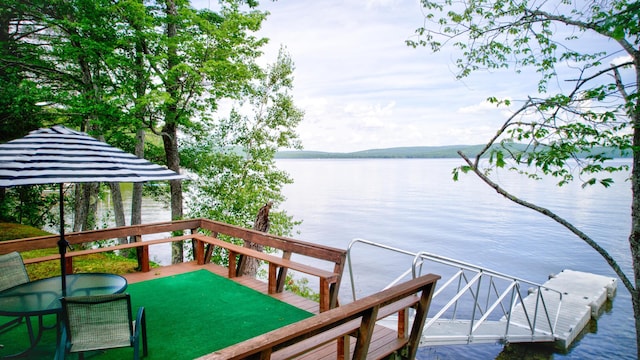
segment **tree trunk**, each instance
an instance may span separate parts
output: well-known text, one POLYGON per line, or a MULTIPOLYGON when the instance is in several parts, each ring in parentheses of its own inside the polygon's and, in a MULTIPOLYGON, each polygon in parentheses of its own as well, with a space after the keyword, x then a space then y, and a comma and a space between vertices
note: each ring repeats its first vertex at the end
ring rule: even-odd
MULTIPOLYGON (((119 183, 107 183, 110 189, 111 195, 111 201, 112 201, 115 220, 115 225, 118 227, 126 225, 122 195, 119 183)), ((128 241, 126 237, 118 238, 118 244, 127 244, 128 241)), ((122 256, 127 256, 129 250, 125 249, 120 252, 122 256)))
MULTIPOLYGON (((167 93, 172 100, 167 107, 165 115, 165 125, 163 128, 163 140, 168 168, 177 172, 180 170, 180 163, 178 146, 177 123, 179 115, 177 105, 179 98, 179 79, 169 76, 165 84, 167 93)), ((167 35, 168 39, 167 50, 167 69, 171 70, 179 64, 178 49, 174 40, 177 36, 177 27, 175 19, 177 18, 177 8, 174 0, 166 0, 167 27, 167 35)), ((172 220, 179 220, 183 218, 182 195, 182 185, 180 180, 170 180, 171 196, 171 210, 172 220)), ((183 242, 172 242, 172 264, 183 262, 184 257, 183 242)))
MULTIPOLYGON (((124 226, 126 225, 125 221, 124 208, 123 204, 122 195, 119 183, 106 183, 109 187, 114 214, 115 223, 116 227, 124 226)), ((127 237, 122 237, 118 239, 118 244, 127 244, 127 237)), ((98 139, 103 142, 106 140, 102 134, 98 139)), ((128 250, 125 250, 121 253, 126 256, 128 250)))
MULTIPOLYGON (((135 54, 136 92, 136 111, 135 116, 140 123, 144 123, 144 109, 140 107, 139 100, 145 96, 148 85, 147 76, 145 68, 143 38, 137 38, 135 54)), ((137 225, 142 223, 141 219, 143 188, 143 183, 134 183, 132 191, 131 214, 130 225, 137 225)), ((144 159, 145 129, 141 126, 136 133, 136 139, 134 153, 137 157, 144 159)), ((134 242, 140 239, 136 238, 132 238, 129 242, 134 242)))
MULTIPOLYGON (((259 211, 254 222, 253 230, 256 230, 268 233, 270 225, 269 220, 269 211, 274 202, 268 201, 259 211)), ((256 276, 261 262, 255 258, 243 256, 239 266, 239 274, 254 277, 256 276)), ((245 247, 262 252, 264 247, 263 245, 255 243, 245 240, 244 245, 245 247)))
POLYGON ((97 196, 99 187, 99 183, 83 183, 81 184, 76 184, 75 189, 75 209, 73 225, 73 231, 75 232, 93 230, 95 227, 96 221, 95 221, 97 209, 97 196))
MULTIPOLYGON (((163 136, 168 168, 177 172, 179 172, 180 167, 177 138, 177 126, 174 124, 169 124, 164 128, 164 132, 168 134, 163 136)), ((172 220, 179 220, 183 218, 183 209, 182 205, 183 201, 182 196, 182 185, 181 180, 170 180, 171 204, 171 214, 172 220)), ((172 264, 183 262, 184 258, 183 242, 172 242, 172 264)), ((178 236, 182 234, 174 234, 178 236)))
MULTIPOLYGON (((638 359, 640 359, 640 150, 637 149, 640 144, 640 98, 636 97, 632 102, 631 110, 629 111, 633 126, 634 131, 633 136, 633 161, 631 173, 632 193, 632 205, 631 218, 632 224, 631 233, 629 239, 634 275, 634 289, 629 289, 631 294, 635 320, 637 353, 638 359)), ((636 78, 636 84, 640 84, 640 52, 638 52, 634 59, 636 78)))
MULTIPOLYGON (((132 192, 131 213, 131 219, 130 221, 131 225, 136 225, 141 224, 142 199, 143 191, 143 183, 134 183, 132 192)), ((144 149, 145 133, 144 129, 139 129, 136 136, 135 155, 140 158, 144 158, 144 149)))

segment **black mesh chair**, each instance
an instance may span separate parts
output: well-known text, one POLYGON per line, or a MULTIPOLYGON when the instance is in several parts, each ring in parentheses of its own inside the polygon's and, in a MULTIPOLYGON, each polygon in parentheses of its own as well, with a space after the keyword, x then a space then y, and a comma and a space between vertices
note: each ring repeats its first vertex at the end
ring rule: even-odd
MULTIPOLYGON (((11 252, 11 253, 0 255, 0 292, 9 288, 29 282, 30 279, 20 253, 16 252, 11 252)), ((0 325, 0 332, 1 332, 8 328, 21 322, 23 317, 19 317, 10 321, 0 325)))
POLYGON ((142 339, 143 356, 147 356, 148 352, 146 334, 146 324, 144 308, 139 307, 135 323, 132 319, 131 302, 129 294, 115 294, 111 295, 84 296, 68 297, 61 299, 64 319, 56 358, 64 359, 67 353, 78 353, 81 359, 84 352, 98 350, 126 347, 134 347, 133 359, 139 359, 140 342, 142 339))

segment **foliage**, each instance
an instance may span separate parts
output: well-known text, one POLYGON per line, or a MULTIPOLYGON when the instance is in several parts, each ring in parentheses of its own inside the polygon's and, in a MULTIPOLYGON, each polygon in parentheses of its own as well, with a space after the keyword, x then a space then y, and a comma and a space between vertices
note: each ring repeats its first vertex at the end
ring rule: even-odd
MULTIPOLYGON (((74 273, 101 273, 124 274, 137 272, 138 263, 136 259, 127 258, 111 253, 101 253, 82 256, 74 257, 73 262, 74 273)), ((60 265, 59 261, 47 261, 45 262, 35 263, 26 265, 29 276, 32 281, 43 278, 60 275, 60 265)), ((57 247, 51 249, 47 249, 24 252, 22 254, 25 259, 50 255, 58 253, 57 247)))
MULTIPOLYGON (((533 167, 533 172, 523 171, 527 175, 536 175, 536 171, 559 178, 560 186, 574 179, 574 174, 566 165, 570 159, 578 163, 578 176, 585 185, 597 183, 608 186, 612 180, 606 174, 613 171, 629 170, 624 166, 606 166, 606 161, 612 158, 605 153, 591 151, 598 147, 609 147, 627 151, 632 149, 631 114, 637 113, 637 91, 635 81, 624 81, 622 77, 632 75, 633 58, 631 54, 621 60, 616 58, 638 46, 637 25, 625 23, 627 17, 637 18, 637 3, 613 2, 606 7, 597 3, 565 2, 558 6, 543 3, 520 1, 481 1, 467 1, 445 13, 445 4, 423 1, 436 30, 420 28, 419 33, 425 36, 409 43, 414 46, 427 45, 437 52, 448 43, 460 49, 462 56, 455 61, 459 69, 458 77, 465 77, 478 70, 496 70, 513 66, 519 73, 532 66, 540 76, 538 87, 541 97, 530 96, 505 123, 491 143, 498 141, 524 143, 528 145, 525 149, 513 152, 495 148, 491 150, 493 163, 500 167, 506 167, 506 159, 533 167), (622 48, 606 51, 602 49, 582 51, 584 38, 595 34, 618 41, 622 48), (555 78, 563 78, 572 87, 560 92, 544 96, 555 89, 555 78), (556 23, 574 26, 576 30, 571 33, 556 30, 556 23), (587 157, 579 158, 579 153, 587 153, 587 157), (618 22, 611 20, 611 16, 618 16, 618 22), (442 12, 441 17, 436 17, 436 12, 442 12)), ((487 100, 497 105, 509 106, 513 101, 491 97, 487 100)))
MULTIPOLYGON (((184 0, 148 1, 131 0, 115 1, 104 0, 84 1, 6 0, 0 10, 0 84, 12 90, 0 93, 0 128, 3 139, 16 139, 32 128, 59 123, 86 132, 133 153, 139 144, 138 130, 145 129, 148 140, 144 145, 146 158, 179 171, 182 160, 195 179, 189 188, 194 214, 249 227, 259 208, 269 200, 277 204, 284 200, 281 191, 283 185, 292 181, 287 174, 274 168, 274 155, 279 147, 299 148, 294 129, 302 118, 302 112, 294 106, 291 95, 293 63, 282 51, 275 64, 264 71, 256 62, 267 39, 255 36, 267 14, 256 9, 257 2, 250 0, 220 0, 216 9, 197 10, 184 0), (214 117, 221 101, 236 100, 239 107, 246 103, 254 115, 247 115, 240 109, 234 109, 226 120, 214 117), (35 119, 11 128, 12 121, 23 116, 35 119)), ((38 197, 40 188, 28 189, 30 196, 43 202, 14 211, 21 206, 17 191, 9 190, 4 198, 2 214, 20 214, 9 219, 39 225, 38 216, 53 200, 38 197)), ((79 210, 74 218, 78 229, 87 229, 100 225, 91 214, 99 191, 91 190, 85 196, 66 202, 79 210)), ((296 222, 284 212, 273 212, 270 217, 273 233, 290 234, 296 222)), ((179 181, 171 181, 170 185, 172 219, 182 218, 182 189, 179 181)), ((149 187, 161 192, 167 188, 149 187)))
POLYGON ((41 227, 52 224, 58 221, 52 217, 51 209, 59 205, 59 200, 58 191, 47 192, 46 190, 55 189, 50 186, 23 186, 7 189, 3 197, 0 197, 0 221, 5 221, 28 225, 36 227, 41 227))
MULTIPOLYGON (((134 152, 137 141, 134 136, 140 128, 147 128, 144 156, 150 160, 179 170, 178 134, 198 138, 210 138, 210 115, 217 110, 218 102, 226 98, 239 99, 254 91, 251 81, 263 75, 256 61, 266 40, 255 36, 267 14, 257 10, 255 1, 221 0, 215 9, 195 10, 188 1, 81 1, 7 0, 0 11, 1 31, 0 81, 12 90, 0 93, 0 104, 9 103, 2 111, 11 110, 12 114, 0 115, 0 119, 31 115, 35 120, 26 128, 6 124, 7 132, 2 132, 2 138, 13 139, 40 125, 61 124, 87 132, 127 151, 134 152), (22 99, 31 99, 35 102, 18 106, 12 104, 22 99), (22 112, 12 112, 20 107, 22 112)), ((171 191, 173 210, 178 209, 181 218, 182 200, 177 191, 171 191)), ((13 200, 4 204, 12 208, 19 203, 13 200)), ((88 207, 89 202, 69 202, 88 207)), ((83 220, 84 225, 90 225, 90 220, 83 220)))
POLYGON ((462 172, 473 172, 499 193, 517 203, 544 214, 573 232, 601 255, 616 273, 632 296, 636 326, 637 348, 640 354, 640 248, 640 99, 638 92, 640 77, 640 5, 637 1, 617 0, 603 2, 566 0, 558 3, 523 0, 467 0, 460 2, 422 0, 426 15, 426 25, 417 30, 418 38, 407 43, 412 46, 428 46, 435 52, 450 46, 459 51, 457 62, 459 79, 481 70, 500 72, 512 67, 518 73, 529 73, 529 68, 539 76, 537 93, 519 101, 489 97, 490 103, 506 107, 520 103, 481 152, 472 159, 460 152, 467 165, 454 170, 454 179, 462 172), (634 276, 632 281, 613 257, 592 238, 550 210, 519 199, 491 179, 492 170, 503 168, 517 171, 531 179, 539 179, 541 174, 555 177, 559 186, 575 180, 581 181, 584 186, 599 184, 608 188, 613 181, 609 175, 613 172, 630 170, 626 165, 611 165, 611 153, 601 152, 600 148, 611 148, 633 156, 631 175, 632 197, 632 229, 629 239, 634 276), (523 149, 512 146, 513 142, 526 145, 523 149), (489 155, 489 161, 483 164, 480 158, 489 155))
POLYGON ((309 281, 307 277, 299 278, 295 278, 290 275, 287 275, 285 283, 285 290, 314 301, 319 302, 320 300, 320 296, 318 292, 316 292, 308 286, 309 281))
MULTIPOLYGON (((289 57, 282 50, 276 62, 268 71, 254 86, 249 101, 251 115, 244 115, 236 108, 232 109, 228 118, 220 119, 211 132, 213 136, 194 140, 186 145, 182 163, 193 173, 192 180, 189 184, 188 200, 191 217, 203 217, 245 227, 251 228, 258 210, 267 202, 273 201, 274 207, 284 200, 281 190, 283 185, 292 182, 288 175, 275 167, 275 154, 280 147, 299 147, 295 128, 302 118, 302 112, 294 106, 288 91, 292 87, 291 78, 293 65, 289 57)), ((271 232, 280 235, 289 235, 295 223, 284 211, 272 211, 270 214, 271 232)))

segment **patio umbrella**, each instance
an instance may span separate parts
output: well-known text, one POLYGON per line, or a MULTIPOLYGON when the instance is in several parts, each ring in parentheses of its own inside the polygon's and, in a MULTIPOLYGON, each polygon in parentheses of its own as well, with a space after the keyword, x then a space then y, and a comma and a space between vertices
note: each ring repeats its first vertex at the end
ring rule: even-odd
POLYGON ((132 155, 81 132, 69 129, 63 126, 34 130, 24 137, 0 145, 0 187, 47 184, 60 184, 60 238, 58 245, 61 258, 62 292, 66 292, 65 252, 68 244, 64 235, 63 183, 100 182, 144 182, 148 181, 182 179, 186 177, 169 169, 132 155))

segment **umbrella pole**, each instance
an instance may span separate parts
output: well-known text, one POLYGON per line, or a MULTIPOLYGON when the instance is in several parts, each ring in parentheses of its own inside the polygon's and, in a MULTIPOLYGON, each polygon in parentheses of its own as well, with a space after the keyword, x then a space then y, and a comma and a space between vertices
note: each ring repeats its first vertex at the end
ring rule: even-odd
POLYGON ((59 185, 60 215, 60 238, 58 242, 58 247, 60 255, 61 277, 61 281, 62 293, 63 297, 66 296, 66 260, 65 253, 66 255, 66 250, 69 244, 67 240, 65 239, 64 234, 65 225, 64 224, 64 204, 63 183, 60 183, 59 185))

